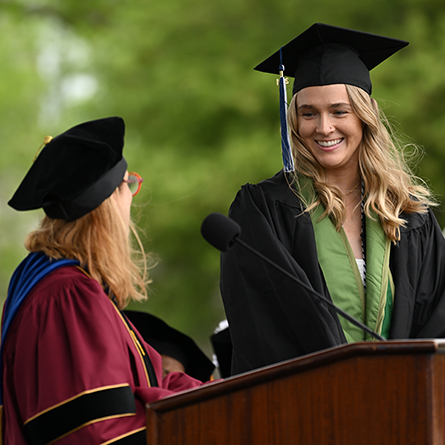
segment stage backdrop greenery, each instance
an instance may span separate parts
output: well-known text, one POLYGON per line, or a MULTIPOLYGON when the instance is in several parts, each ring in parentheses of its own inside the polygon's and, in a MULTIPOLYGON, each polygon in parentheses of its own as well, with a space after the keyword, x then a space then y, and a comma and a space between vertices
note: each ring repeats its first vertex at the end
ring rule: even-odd
MULTIPOLYGON (((146 250, 156 255, 158 264, 151 272, 153 280, 149 300, 141 306, 131 306, 156 314, 193 337, 210 354, 209 336, 224 315, 219 289, 219 254, 200 237, 200 224, 209 212, 226 213, 239 187, 271 176, 281 168, 278 104, 276 76, 254 72, 254 66, 316 21, 409 40, 412 44, 373 71, 374 95, 395 126, 425 148, 425 154, 416 172, 430 184, 441 202, 445 192, 445 175, 441 174, 445 161, 445 3, 437 0, 227 0, 87 0, 2 0, 0 4, 0 92, 1 143, 0 158, 0 250, 0 273, 1 299, 5 298, 10 275, 25 253, 22 239, 39 221, 42 212, 16 213, 6 204, 30 164, 45 135, 55 135, 82 121, 113 115, 123 116, 127 126, 125 154, 130 168, 144 177, 143 191, 134 201, 133 213, 142 231, 142 239, 146 250)), ((441 226, 445 226, 445 218, 439 207, 437 214, 441 226)))

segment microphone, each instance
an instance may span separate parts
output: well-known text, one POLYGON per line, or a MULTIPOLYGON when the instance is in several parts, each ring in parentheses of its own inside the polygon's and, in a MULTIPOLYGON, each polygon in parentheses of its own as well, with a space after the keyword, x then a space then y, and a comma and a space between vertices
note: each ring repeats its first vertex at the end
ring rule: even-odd
POLYGON ((207 242, 218 250, 225 252, 232 248, 237 240, 241 232, 240 226, 233 220, 219 213, 210 213, 204 220, 201 226, 201 233, 203 237, 207 242))
POLYGON ((295 276, 262 254, 240 239, 241 229, 239 225, 233 220, 219 213, 210 213, 204 220, 201 226, 201 233, 204 239, 211 245, 220 251, 225 252, 229 250, 237 243, 241 245, 266 262, 311 293, 334 310, 345 319, 374 338, 380 341, 386 341, 386 339, 375 332, 366 325, 359 321, 337 306, 331 301, 295 276))

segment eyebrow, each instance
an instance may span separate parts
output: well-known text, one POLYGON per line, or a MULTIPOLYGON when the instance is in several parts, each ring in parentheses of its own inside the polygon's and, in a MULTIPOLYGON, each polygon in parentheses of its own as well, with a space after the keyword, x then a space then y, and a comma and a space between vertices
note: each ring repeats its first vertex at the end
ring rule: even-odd
MULTIPOLYGON (((352 108, 351 104, 347 103, 340 102, 338 103, 331 104, 330 103, 329 108, 337 108, 343 106, 351 107, 352 108)), ((298 105, 298 109, 308 109, 317 108, 313 105, 307 104, 303 104, 299 106, 298 105)))

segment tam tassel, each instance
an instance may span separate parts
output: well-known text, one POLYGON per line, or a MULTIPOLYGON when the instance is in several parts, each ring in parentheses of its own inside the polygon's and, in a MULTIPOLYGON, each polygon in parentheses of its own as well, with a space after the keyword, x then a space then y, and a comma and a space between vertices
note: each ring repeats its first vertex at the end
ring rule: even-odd
POLYGON ((291 172, 295 170, 293 158, 290 146, 290 142, 288 130, 287 119, 287 111, 288 107, 287 98, 287 89, 286 91, 287 80, 284 76, 284 66, 281 62, 281 48, 280 50, 280 63, 279 70, 280 76, 279 80, 280 102, 280 113, 281 135, 281 142, 283 163, 285 172, 291 172))

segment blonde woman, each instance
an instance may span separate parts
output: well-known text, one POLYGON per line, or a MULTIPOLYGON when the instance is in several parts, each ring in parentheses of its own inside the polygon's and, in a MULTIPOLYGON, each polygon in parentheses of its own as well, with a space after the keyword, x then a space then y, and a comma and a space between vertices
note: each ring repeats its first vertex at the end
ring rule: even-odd
POLYGON ((132 300, 140 301, 146 298, 147 275, 145 255, 136 263, 128 237, 131 229, 130 210, 133 196, 139 191, 142 180, 139 175, 127 172, 127 164, 122 155, 125 122, 121 118, 113 117, 80 124, 47 142, 8 204, 18 210, 43 209, 46 215, 38 228, 27 236, 25 244, 30 253, 17 269, 12 277, 3 314, 2 335, 2 384, 4 444, 14 444, 145 443, 145 404, 174 392, 199 385, 198 381, 182 373, 172 373, 162 379, 162 361, 160 355, 146 343, 121 311, 132 300))
POLYGON ((445 241, 430 207, 433 201, 427 188, 412 175, 373 98, 369 71, 408 43, 404 41, 316 23, 257 67, 259 71, 277 73, 285 68, 287 74, 294 74, 293 96, 288 109, 289 130, 292 153, 284 169, 272 178, 255 185, 248 184, 241 189, 231 207, 229 215, 241 225, 241 238, 295 276, 302 284, 297 284, 238 246, 221 256, 221 288, 233 345, 232 372, 238 373, 348 342, 374 340, 373 336, 341 317, 330 307, 316 297, 321 294, 380 336, 386 338, 444 337, 445 333, 445 241))

